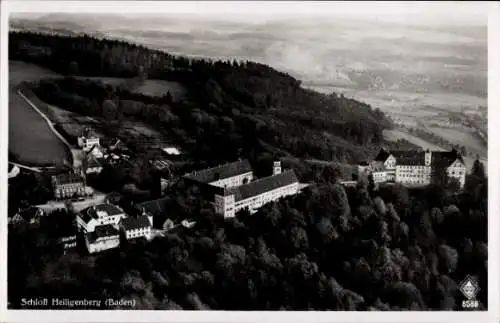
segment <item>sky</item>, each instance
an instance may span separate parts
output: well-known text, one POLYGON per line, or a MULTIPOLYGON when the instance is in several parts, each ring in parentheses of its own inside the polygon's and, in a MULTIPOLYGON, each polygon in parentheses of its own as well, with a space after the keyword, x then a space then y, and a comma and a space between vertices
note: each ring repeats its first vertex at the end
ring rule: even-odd
POLYGON ((191 17, 214 18, 221 20, 262 23, 267 20, 273 20, 297 18, 309 16, 329 18, 338 17, 358 18, 368 20, 380 20, 396 22, 432 24, 484 24, 487 20, 488 10, 494 4, 490 2, 456 1, 443 2, 435 1, 390 1, 368 1, 342 2, 330 1, 326 2, 314 1, 245 1, 241 2, 229 1, 170 1, 166 2, 156 1, 127 1, 125 6, 123 1, 9 1, 8 5, 11 13, 36 12, 42 13, 65 12, 89 12, 126 13, 140 15, 147 13, 158 16, 162 13, 189 13, 191 17))

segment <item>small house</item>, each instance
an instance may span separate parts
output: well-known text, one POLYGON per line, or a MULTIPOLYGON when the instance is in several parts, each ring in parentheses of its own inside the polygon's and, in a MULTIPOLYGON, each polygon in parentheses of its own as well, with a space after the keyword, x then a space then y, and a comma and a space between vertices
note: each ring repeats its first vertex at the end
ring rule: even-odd
POLYGON ((151 236, 152 220, 152 216, 141 215, 136 217, 129 216, 121 220, 119 225, 127 240, 132 239, 143 237, 149 240, 151 236))
POLYGON ((85 242, 88 250, 90 254, 118 247, 120 243, 119 236, 119 230, 109 224, 105 225, 101 225, 96 227, 94 231, 86 233, 85 238, 85 242))
POLYGON ((40 208, 32 206, 29 207, 24 209, 20 209, 14 216, 10 218, 8 222, 14 225, 19 224, 35 224, 39 223, 41 217, 44 215, 44 211, 40 208))

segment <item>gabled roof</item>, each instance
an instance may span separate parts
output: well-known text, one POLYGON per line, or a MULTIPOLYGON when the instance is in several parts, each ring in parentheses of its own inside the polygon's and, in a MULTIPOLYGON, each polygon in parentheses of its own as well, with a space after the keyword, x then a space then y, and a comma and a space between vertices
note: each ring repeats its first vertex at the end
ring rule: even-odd
POLYGON ((61 174, 52 176, 52 181, 54 185, 62 185, 74 183, 82 183, 83 185, 83 178, 78 174, 72 173, 69 173, 65 174, 61 174))
POLYGON ((465 164, 462 155, 459 153, 454 149, 450 150, 452 151, 447 152, 437 151, 432 153, 432 157, 431 162, 432 165, 438 167, 448 167, 458 159, 461 163, 465 164))
POLYGON ((243 160, 235 162, 226 164, 198 171, 185 175, 185 178, 204 183, 208 183, 227 178, 247 173, 252 172, 252 168, 248 160, 243 160))
POLYGON ((100 238, 106 237, 117 236, 119 235, 119 230, 118 230, 108 223, 107 225, 104 225, 96 226, 95 230, 92 232, 87 233, 87 238, 90 242, 94 242, 100 238))
POLYGON ((390 155, 390 154, 387 150, 382 148, 374 159, 374 161, 376 161, 385 162, 390 155))
POLYGON ((91 154, 89 154, 85 160, 85 164, 86 168, 93 168, 102 167, 102 160, 104 159, 98 159, 95 155, 91 154))
POLYGON ((235 201, 238 201, 262 194, 266 192, 298 182, 296 175, 293 170, 287 170, 279 174, 262 178, 241 186, 230 188, 225 190, 225 195, 235 194, 235 201))
POLYGON ((162 214, 166 212, 168 204, 170 200, 169 196, 164 198, 162 198, 154 200, 143 202, 136 205, 137 209, 143 212, 149 213, 153 215, 153 216, 157 216, 162 214))
POLYGON ((112 216, 122 214, 125 212, 115 205, 107 203, 103 203, 93 206, 89 207, 80 211, 79 215, 82 220, 86 223, 87 223, 92 219, 98 219, 97 211, 103 212, 107 212, 108 216, 112 216))
POLYGON ((134 217, 130 216, 121 220, 120 224, 124 226, 125 230, 133 230, 142 228, 146 228, 151 226, 151 224, 147 216, 145 215, 141 215, 137 217, 134 217))
POLYGON ((44 212, 41 209, 33 206, 31 206, 27 208, 19 211, 16 215, 17 215, 23 220, 27 222, 28 222, 37 217, 40 215, 40 212, 44 212))
POLYGON ((398 165, 424 166, 425 164, 425 151, 409 150, 407 151, 391 151, 390 154, 394 156, 398 165))

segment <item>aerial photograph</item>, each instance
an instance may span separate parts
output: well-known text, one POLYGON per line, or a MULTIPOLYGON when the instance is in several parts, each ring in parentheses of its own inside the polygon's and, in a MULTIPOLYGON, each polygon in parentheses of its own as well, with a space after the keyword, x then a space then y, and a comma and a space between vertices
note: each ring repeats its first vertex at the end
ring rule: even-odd
POLYGON ((309 3, 311 10, 286 11, 301 4, 276 2, 273 11, 232 3, 236 14, 214 10, 199 13, 162 11, 114 13, 100 10, 100 2, 92 2, 93 12, 63 11, 68 2, 61 1, 61 11, 10 12, 8 23, 8 134, 7 309, 15 310, 370 311, 488 311, 488 123, 487 4, 471 2, 364 2, 364 8, 343 2, 309 3))

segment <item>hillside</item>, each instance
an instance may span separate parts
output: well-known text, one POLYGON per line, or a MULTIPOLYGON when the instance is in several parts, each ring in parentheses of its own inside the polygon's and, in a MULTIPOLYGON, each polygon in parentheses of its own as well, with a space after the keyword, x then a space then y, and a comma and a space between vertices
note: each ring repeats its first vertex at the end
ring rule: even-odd
MULTIPOLYGON (((167 109, 181 120, 181 128, 186 131, 191 139, 198 143, 197 152, 205 154, 224 150, 222 159, 230 159, 251 154, 253 150, 259 149, 256 139, 273 146, 279 147, 298 157, 352 162, 365 158, 376 150, 383 140, 382 131, 391 125, 382 112, 367 105, 342 96, 321 94, 301 87, 301 82, 287 74, 277 71, 266 65, 250 62, 213 61, 176 56, 128 43, 111 40, 102 40, 86 36, 75 37, 37 34, 30 32, 10 32, 9 59, 34 63, 66 75, 97 77, 114 77, 133 78, 138 76, 179 83, 187 89, 186 97, 179 102, 165 102, 160 109, 167 109), (226 125, 224 131, 221 123, 226 125)), ((160 127, 168 127, 173 125, 164 122, 160 127)))

